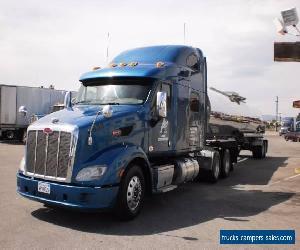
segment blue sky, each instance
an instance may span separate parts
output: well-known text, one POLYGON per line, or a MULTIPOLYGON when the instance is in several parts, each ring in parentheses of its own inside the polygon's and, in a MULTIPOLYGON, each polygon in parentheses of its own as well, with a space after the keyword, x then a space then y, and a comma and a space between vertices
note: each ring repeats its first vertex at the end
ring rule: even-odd
POLYGON ((201 48, 207 57, 209 85, 223 90, 236 91, 247 98, 247 105, 264 114, 275 114, 275 97, 279 95, 279 111, 284 115, 296 115, 298 110, 291 108, 292 100, 300 99, 300 86, 299 81, 300 63, 283 63, 273 62, 273 41, 295 41, 294 36, 283 37, 276 34, 273 19, 280 16, 280 11, 297 6, 300 15, 300 1, 264 1, 260 0, 218 1, 95 1, 88 0, 84 1, 71 0, 33 1, 0 0, 0 83, 36 86, 54 84, 57 89, 77 89, 79 85, 78 79, 81 74, 95 66, 106 66, 107 33, 110 32, 109 47, 109 60, 125 49, 149 45, 164 44, 183 44, 183 23, 186 23, 187 30, 186 43, 190 45, 201 48))

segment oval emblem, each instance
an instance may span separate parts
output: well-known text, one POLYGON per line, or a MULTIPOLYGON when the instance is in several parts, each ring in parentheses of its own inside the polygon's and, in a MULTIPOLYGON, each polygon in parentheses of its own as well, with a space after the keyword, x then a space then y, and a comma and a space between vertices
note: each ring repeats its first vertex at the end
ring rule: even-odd
POLYGON ((44 128, 43 133, 48 134, 48 135, 54 132, 53 131, 51 128, 44 128))

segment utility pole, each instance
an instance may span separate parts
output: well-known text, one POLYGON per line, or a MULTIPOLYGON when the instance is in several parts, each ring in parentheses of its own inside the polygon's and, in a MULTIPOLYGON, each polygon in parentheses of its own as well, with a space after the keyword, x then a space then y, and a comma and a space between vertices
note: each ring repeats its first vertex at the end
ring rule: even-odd
POLYGON ((279 113, 279 122, 281 125, 282 117, 282 113, 279 113))
POLYGON ((106 57, 106 63, 108 63, 109 57, 109 33, 108 31, 107 38, 107 44, 106 57))

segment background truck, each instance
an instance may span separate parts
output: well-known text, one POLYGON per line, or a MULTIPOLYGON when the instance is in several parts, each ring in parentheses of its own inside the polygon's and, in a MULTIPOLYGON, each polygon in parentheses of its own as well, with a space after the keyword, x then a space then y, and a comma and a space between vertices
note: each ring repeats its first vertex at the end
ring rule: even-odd
POLYGON ((24 134, 27 128, 30 123, 32 118, 36 119, 50 113, 54 105, 59 103, 63 103, 66 91, 51 89, 53 88, 28 87, 22 86, 0 85, 0 137, 7 139, 18 139, 23 140, 24 134), (23 106, 23 113, 19 113, 19 108, 23 106), (28 113, 25 115, 26 111, 28 113))
POLYGON ((121 219, 132 219, 141 211, 145 194, 169 192, 184 182, 196 180, 205 175, 214 183, 221 177, 226 178, 233 169, 233 165, 237 160, 240 150, 250 150, 255 158, 265 158, 268 144, 264 137, 257 120, 249 118, 235 118, 228 116, 211 114, 211 107, 207 91, 207 71, 206 60, 201 50, 196 48, 175 45, 146 47, 126 51, 117 56, 108 67, 83 74, 80 79, 81 85, 75 104, 71 104, 71 95, 67 94, 65 100, 65 109, 42 118, 28 127, 28 138, 25 156, 20 165, 20 169, 17 175, 17 191, 24 197, 41 202, 48 206, 60 206, 81 209, 113 209, 121 219))
POLYGON ((279 134, 280 136, 285 134, 289 132, 293 132, 294 130, 294 125, 296 121, 297 120, 293 117, 286 117, 282 118, 282 120, 280 124, 279 134))

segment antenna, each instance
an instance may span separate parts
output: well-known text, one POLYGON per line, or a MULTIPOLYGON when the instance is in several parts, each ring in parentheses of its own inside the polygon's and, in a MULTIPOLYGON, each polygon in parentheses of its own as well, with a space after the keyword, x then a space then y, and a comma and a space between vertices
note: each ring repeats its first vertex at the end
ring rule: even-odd
POLYGON ((109 55, 109 37, 110 35, 108 31, 107 36, 107 44, 106 57, 106 63, 108 63, 109 55))
POLYGON ((184 28, 183 32, 184 34, 183 33, 184 37, 184 46, 186 43, 186 24, 184 21, 184 28))

